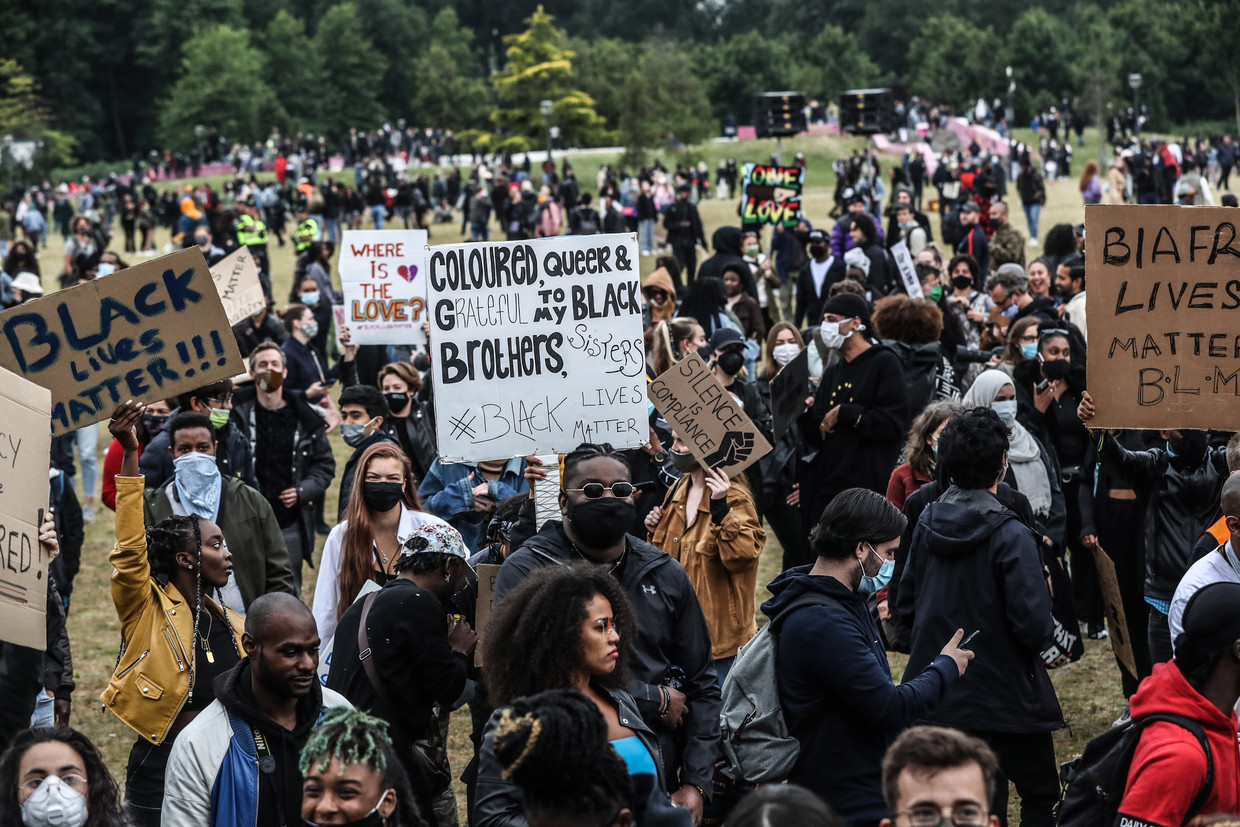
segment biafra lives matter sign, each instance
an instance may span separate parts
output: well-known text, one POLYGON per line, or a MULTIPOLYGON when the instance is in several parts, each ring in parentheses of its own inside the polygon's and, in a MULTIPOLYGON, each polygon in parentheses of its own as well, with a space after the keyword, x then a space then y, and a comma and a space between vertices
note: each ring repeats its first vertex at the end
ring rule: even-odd
POLYGON ((733 478, 771 451, 772 447, 744 411, 740 402, 721 384, 707 364, 694 352, 649 383, 650 399, 674 431, 704 466, 724 471, 733 478))
POLYGON ((242 373, 245 369, 223 307, 201 251, 196 246, 14 307, 0 315, 0 365, 51 391, 51 433, 60 434, 107 418, 116 405, 128 399, 151 401, 166 398, 242 373))
POLYGON ((780 225, 787 227, 796 227, 802 216, 802 192, 805 170, 800 167, 786 167, 751 163, 746 165, 743 183, 742 223, 780 225))
POLYGON ((339 269, 345 302, 346 320, 354 344, 383 344, 426 345, 426 337, 422 330, 427 295, 425 269, 428 234, 425 230, 344 231, 341 246, 339 269))
POLYGON ((45 648, 46 577, 50 558, 45 557, 38 541, 39 514, 48 504, 49 488, 47 480, 51 435, 47 425, 51 404, 50 391, 0 368, 0 639, 38 649, 45 648))
POLYGON ((1087 314, 1089 330, 1088 386, 1098 411, 1090 426, 1110 428, 1240 430, 1240 250, 1240 217, 1234 209, 1173 206, 1099 206, 1086 207, 1087 314))
POLYGON ((435 246, 427 256, 427 274, 439 457, 445 461, 478 461, 533 454, 566 453, 582 442, 608 442, 619 448, 639 447, 648 437, 642 316, 637 244, 632 234, 557 237, 526 241, 435 246))

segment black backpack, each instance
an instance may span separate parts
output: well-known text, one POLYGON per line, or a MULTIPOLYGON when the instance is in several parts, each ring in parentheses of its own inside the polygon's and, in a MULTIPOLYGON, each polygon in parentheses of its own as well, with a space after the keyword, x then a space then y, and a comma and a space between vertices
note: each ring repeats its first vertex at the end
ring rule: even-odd
POLYGON ((1131 763, 1141 736, 1146 726, 1155 722, 1168 722, 1183 727, 1196 737, 1206 757, 1207 769, 1205 784, 1190 806, 1187 817, 1192 817, 1205 805, 1214 784, 1214 765, 1211 751, 1205 732, 1198 722, 1176 714, 1153 714, 1133 719, 1124 725, 1113 728, 1090 741, 1081 756, 1061 765, 1060 776, 1063 792, 1057 815, 1057 827, 1111 827, 1114 823, 1125 789, 1131 763))

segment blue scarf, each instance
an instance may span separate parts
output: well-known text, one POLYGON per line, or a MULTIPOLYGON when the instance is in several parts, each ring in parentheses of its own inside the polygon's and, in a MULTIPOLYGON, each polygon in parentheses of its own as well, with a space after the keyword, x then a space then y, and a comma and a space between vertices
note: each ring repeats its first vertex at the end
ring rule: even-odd
POLYGON ((198 452, 194 452, 174 458, 175 476, 175 483, 179 498, 188 513, 213 521, 217 518, 222 488, 222 479, 214 456, 198 452))

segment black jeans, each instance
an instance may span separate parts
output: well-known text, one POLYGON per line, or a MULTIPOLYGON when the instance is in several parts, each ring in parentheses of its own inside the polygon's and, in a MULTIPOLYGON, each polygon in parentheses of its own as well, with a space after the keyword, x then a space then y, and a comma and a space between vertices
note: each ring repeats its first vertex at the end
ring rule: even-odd
POLYGON ((998 757, 999 769, 996 779, 995 793, 991 803, 992 813, 999 818, 1000 827, 1007 827, 1008 780, 1013 782, 1021 798, 1021 827, 1053 827, 1055 823, 1054 809, 1061 795, 1052 732, 1012 733, 972 730, 971 734, 987 742, 998 757))
POLYGON ((164 795, 165 772, 174 740, 171 736, 163 744, 154 745, 140 738, 135 743, 131 750, 126 770, 126 805, 132 819, 137 827, 161 827, 161 812, 164 795))
POLYGON ((1172 644, 1168 616, 1148 605, 1148 635, 1149 651, 1152 663, 1163 663, 1169 661, 1173 656, 1172 644))

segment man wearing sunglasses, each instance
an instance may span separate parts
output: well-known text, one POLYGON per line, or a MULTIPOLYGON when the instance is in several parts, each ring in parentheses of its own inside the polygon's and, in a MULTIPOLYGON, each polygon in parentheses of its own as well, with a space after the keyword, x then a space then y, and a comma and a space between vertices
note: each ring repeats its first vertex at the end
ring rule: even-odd
POLYGON ((630 600, 639 623, 631 661, 629 689, 645 719, 657 730, 668 790, 674 803, 689 810, 696 824, 701 824, 703 808, 711 795, 714 766, 718 756, 721 697, 713 663, 711 636, 702 609, 686 571, 673 557, 627 532, 635 520, 634 490, 627 458, 607 445, 583 444, 563 458, 559 503, 563 520, 548 520, 535 535, 534 484, 546 477, 543 467, 530 461, 526 471, 532 494, 521 509, 519 524, 511 533, 512 552, 502 566, 495 587, 495 600, 500 601, 531 572, 551 565, 600 564, 616 578, 630 600))

